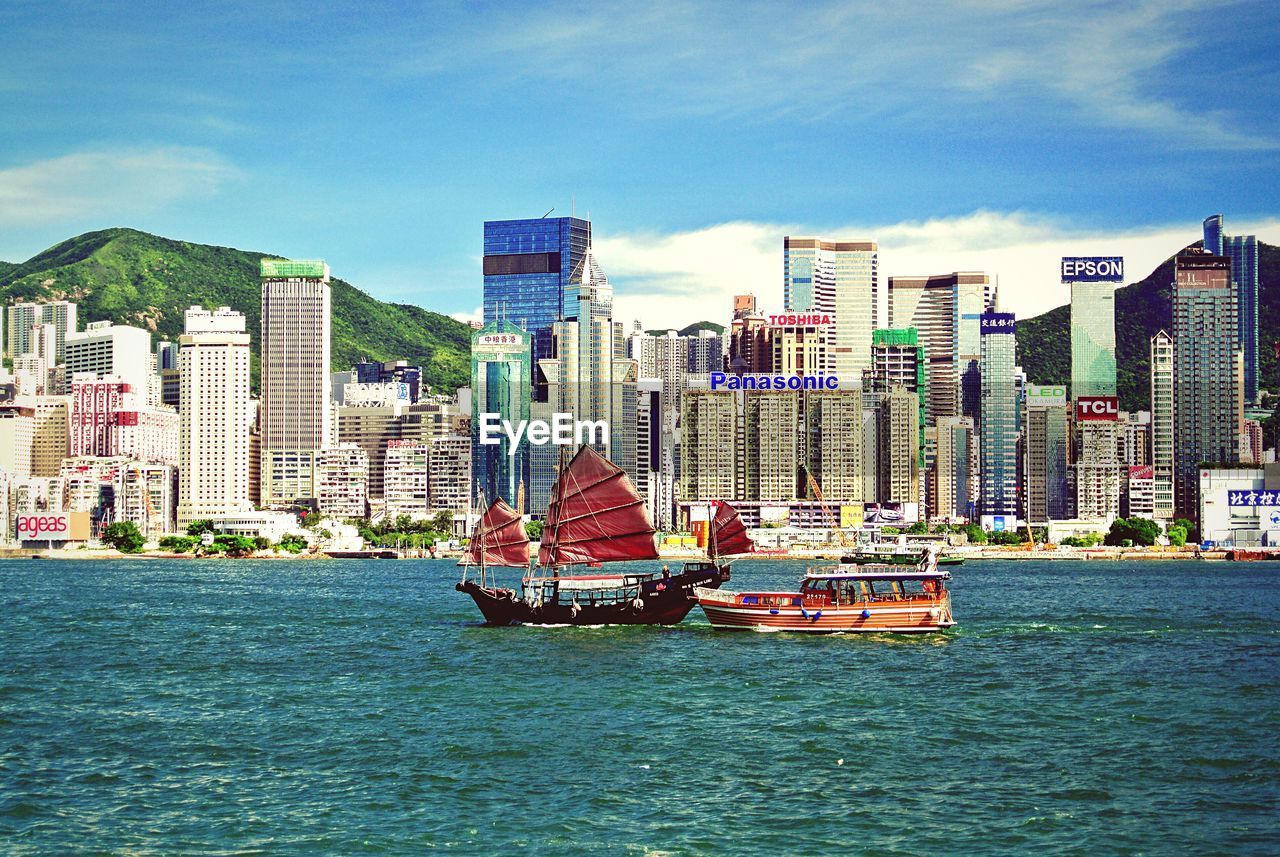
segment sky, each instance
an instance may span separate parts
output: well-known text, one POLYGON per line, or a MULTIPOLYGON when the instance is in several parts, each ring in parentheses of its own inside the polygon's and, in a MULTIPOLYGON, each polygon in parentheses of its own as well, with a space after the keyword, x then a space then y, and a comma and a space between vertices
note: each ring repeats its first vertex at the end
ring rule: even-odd
POLYGON ((481 305, 483 221, 575 213, 592 219, 596 254, 616 289, 615 317, 654 328, 728 318, 731 294, 752 291, 764 310, 781 310, 783 236, 877 240, 881 277, 982 269, 998 278, 1003 308, 1026 318, 1067 301, 1056 270, 1061 255, 1123 255, 1131 282, 1199 235, 1203 217, 1223 212, 1227 231, 1280 244, 1280 58, 1280 8, 1273 2, 1028 0, 918 3, 514 3, 131 3, 7 0, 0 16, 0 260, 20 261, 81 232, 121 225, 184 240, 328 261, 335 274, 378 297, 467 318, 481 305))

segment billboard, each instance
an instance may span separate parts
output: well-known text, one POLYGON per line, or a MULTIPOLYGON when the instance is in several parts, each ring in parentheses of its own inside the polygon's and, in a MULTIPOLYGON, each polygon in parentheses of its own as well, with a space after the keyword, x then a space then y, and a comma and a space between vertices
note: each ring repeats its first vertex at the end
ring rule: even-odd
POLYGON ((76 512, 74 513, 41 513, 21 514, 17 516, 15 529, 17 537, 20 541, 81 541, 90 538, 89 512, 76 512))
POLYGON ((1128 467, 1128 475, 1130 480, 1154 480, 1154 469, 1153 465, 1134 465, 1128 467))
POLYGON ((1027 406, 1034 407, 1065 406, 1066 402, 1067 391, 1065 386, 1053 386, 1027 385, 1027 406))
POLYGON ((984 529, 994 533, 998 533, 1007 531, 1012 532, 1017 530, 1017 519, 1015 515, 983 515, 980 519, 980 526, 984 529))
POLYGON ((1123 257, 1061 257, 1061 283, 1115 282, 1119 283, 1124 281, 1123 264, 1123 257))
POLYGON ((1014 334, 1016 329, 1015 315, 1011 313, 1000 313, 982 313, 981 318, 981 334, 1014 334))
POLYGON ((1110 396, 1083 396, 1076 399, 1075 413, 1077 422, 1098 421, 1118 421, 1119 417, 1118 397, 1110 396))
POLYGON ((1228 505, 1232 507, 1255 508, 1259 507, 1272 508, 1280 506, 1280 491, 1272 490, 1229 490, 1228 495, 1228 505))

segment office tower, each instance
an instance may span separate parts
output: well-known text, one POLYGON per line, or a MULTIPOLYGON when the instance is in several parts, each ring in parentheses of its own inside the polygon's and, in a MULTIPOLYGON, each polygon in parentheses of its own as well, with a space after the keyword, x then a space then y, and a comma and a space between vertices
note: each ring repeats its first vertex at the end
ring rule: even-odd
POLYGON ((62 460, 67 457, 69 438, 69 397, 60 395, 46 395, 33 397, 35 423, 32 450, 32 475, 46 478, 59 476, 62 460))
POLYGON ((1211 215, 1204 222, 1204 248, 1208 253, 1229 258, 1231 262, 1231 280, 1237 292, 1238 336, 1244 359, 1244 401, 1254 403, 1258 401, 1259 378, 1258 374, 1259 268, 1257 236, 1226 236, 1223 231, 1223 215, 1211 215))
POLYGON ((897 384, 880 401, 877 430, 877 468, 878 478, 876 502, 914 504, 918 515, 919 493, 919 408, 918 395, 897 384))
POLYGON ((530 419, 532 388, 530 365, 533 336, 512 322, 504 320, 487 323, 471 336, 471 399, 472 480, 486 505, 500 498, 522 513, 527 510, 518 507, 522 485, 529 489, 529 445, 522 441, 523 446, 512 451, 509 437, 504 432, 490 430, 491 435, 498 435, 498 444, 481 444, 481 430, 486 425, 500 425, 503 420, 514 426, 530 419))
POLYGON ((935 450, 929 476, 930 520, 957 522, 971 519, 976 501, 970 489, 973 478, 973 468, 976 452, 974 424, 971 417, 940 417, 935 428, 935 450))
POLYGON ((772 339, 773 329, 768 323, 766 317, 753 312, 740 316, 735 315, 730 326, 729 349, 727 371, 736 374, 768 374, 773 372, 773 344, 772 339))
POLYGON ((1174 511, 1174 366, 1174 346, 1172 337, 1162 329, 1150 340, 1150 401, 1152 418, 1151 429, 1151 459, 1153 467, 1153 514, 1157 520, 1172 520, 1174 511))
POLYGON ((1086 396, 1116 396, 1115 284, 1111 282, 1071 282, 1070 328, 1071 344, 1071 393, 1073 397, 1086 396))
POLYGON ((262 503, 267 506, 284 505, 314 498, 314 452, 334 443, 330 397, 330 317, 331 295, 329 266, 320 260, 294 260, 262 259, 260 267, 261 285, 261 324, 260 351, 262 460, 261 481, 262 503))
POLYGON ((6 322, 4 328, 7 335, 5 354, 10 357, 19 357, 32 351, 31 332, 33 327, 44 324, 53 324, 56 342, 55 361, 60 363, 64 360, 66 335, 77 330, 77 303, 65 301, 53 301, 48 303, 22 302, 6 307, 6 322))
POLYGON ((483 258, 484 289, 483 300, 483 317, 485 325, 508 320, 532 335, 532 369, 536 369, 537 361, 554 356, 552 325, 569 315, 570 308, 567 298, 574 289, 570 280, 581 268, 591 242, 591 222, 574 217, 545 218, 484 222, 483 258))
POLYGON ((1238 460, 1240 423, 1239 416, 1241 393, 1238 363, 1237 294, 1231 283, 1231 261, 1225 257, 1188 251, 1176 257, 1173 301, 1174 453, 1175 511, 1186 516, 1199 513, 1199 464, 1204 463, 1232 463, 1238 460))
MULTIPOLYGON (((925 398, 927 390, 926 373, 926 360, 923 347, 919 343, 918 331, 913 328, 901 329, 878 329, 873 333, 872 364, 866 378, 871 390, 887 392, 894 386, 899 385, 916 394, 920 405, 919 425, 920 429, 920 455, 924 456, 927 419, 925 411, 925 398)), ((922 456, 921 467, 926 465, 922 456)))
POLYGON ((681 437, 680 497, 685 501, 743 499, 737 482, 741 477, 739 449, 741 444, 737 394, 729 391, 692 388, 686 391, 682 400, 681 437))
MULTIPOLYGON (((805 459, 808 471, 821 490, 823 500, 835 506, 848 505, 860 506, 863 502, 862 397, 860 390, 807 390, 803 396, 805 435, 805 459)), ((814 499, 808 485, 801 484, 801 495, 814 499)))
POLYGON ((435 438, 463 432, 470 436, 471 414, 469 402, 464 417, 454 404, 427 402, 411 405, 405 399, 391 404, 351 404, 338 407, 339 443, 359 446, 368 455, 368 498, 375 509, 381 509, 387 444, 390 440, 426 443, 435 438))
POLYGON ((1016 332, 1014 316, 1009 313, 984 313, 981 318, 981 406, 980 419, 981 489, 980 505, 982 516, 1017 516, 1019 509, 1017 493, 1019 425, 1017 419, 1017 397, 1015 387, 1016 332))
POLYGON ((943 416, 970 416, 978 424, 980 377, 978 366, 981 354, 980 320, 986 303, 990 280, 987 274, 975 272, 957 272, 952 274, 923 277, 888 277, 889 311, 889 328, 916 328, 928 365, 925 413, 930 424, 943 416))
POLYGON ((213 311, 194 306, 185 312, 185 332, 179 339, 179 369, 181 380, 179 493, 178 498, 178 526, 183 529, 194 520, 239 514, 253 510, 249 502, 249 429, 252 418, 250 391, 250 336, 245 331, 245 316, 224 306, 213 311))
POLYGON ((799 396, 790 391, 744 392, 743 451, 745 499, 767 501, 790 501, 797 497, 798 464, 801 460, 799 444, 799 396))
POLYGON ((149 331, 139 328, 115 324, 109 321, 98 321, 89 323, 84 332, 68 332, 64 342, 66 379, 68 384, 78 375, 88 375, 94 377, 117 376, 124 379, 132 388, 145 394, 152 374, 151 363, 151 339, 149 331))
POLYGON ((367 499, 369 462, 367 453, 357 445, 340 443, 324 450, 316 451, 314 455, 316 509, 320 515, 341 520, 367 517, 369 513, 367 499))
POLYGON ((784 237, 784 307, 790 312, 817 312, 831 315, 833 324, 828 337, 833 371, 850 384, 855 384, 868 364, 872 333, 878 322, 878 252, 876 243, 868 241, 824 241, 818 238, 784 237))
POLYGON ((472 463, 471 458, 472 446, 470 436, 452 434, 433 438, 428 441, 430 455, 429 466, 430 509, 433 513, 446 512, 466 513, 472 507, 471 486, 472 463))
POLYGON ((651 335, 641 332, 635 332, 628 337, 627 350, 631 358, 637 361, 639 378, 661 380, 661 418, 674 424, 681 407, 681 394, 685 387, 688 365, 688 351, 686 343, 673 329, 658 335, 651 335))
POLYGON ((356 364, 352 369, 355 383, 364 384, 384 384, 395 383, 407 385, 408 390, 407 400, 411 402, 417 402, 421 392, 421 368, 410 365, 404 360, 381 362, 363 361, 356 364))
POLYGON ((1025 519, 1029 525, 1041 526, 1055 520, 1064 520, 1071 517, 1069 486, 1069 415, 1065 388, 1030 385, 1028 391, 1025 413, 1024 471, 1025 519))

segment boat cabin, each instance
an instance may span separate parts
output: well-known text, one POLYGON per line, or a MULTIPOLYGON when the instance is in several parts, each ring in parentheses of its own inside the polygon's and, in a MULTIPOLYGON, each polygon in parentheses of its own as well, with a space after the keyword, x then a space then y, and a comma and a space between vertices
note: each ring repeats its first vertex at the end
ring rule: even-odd
POLYGON ((806 603, 818 603, 836 606, 900 601, 939 600, 946 594, 946 582, 951 576, 945 572, 892 572, 874 573, 870 572, 850 573, 811 571, 802 582, 801 593, 806 603))

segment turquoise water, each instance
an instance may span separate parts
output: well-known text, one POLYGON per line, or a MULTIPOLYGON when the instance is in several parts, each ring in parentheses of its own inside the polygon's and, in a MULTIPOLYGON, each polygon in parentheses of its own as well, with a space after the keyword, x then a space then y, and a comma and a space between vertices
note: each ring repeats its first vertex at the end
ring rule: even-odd
MULTIPOLYGON (((451 589, 457 574, 449 562, 12 561, 0 563, 0 850, 10 854, 383 854, 448 849, 463 853, 876 853, 1077 852, 1168 854, 1189 852, 1277 853, 1280 818, 1280 564, 988 562, 953 569, 957 630, 927 637, 805 636, 712 632, 698 610, 677 628, 481 628, 472 602, 451 589)), ((739 562, 733 587, 792 584, 803 564, 739 562)))

